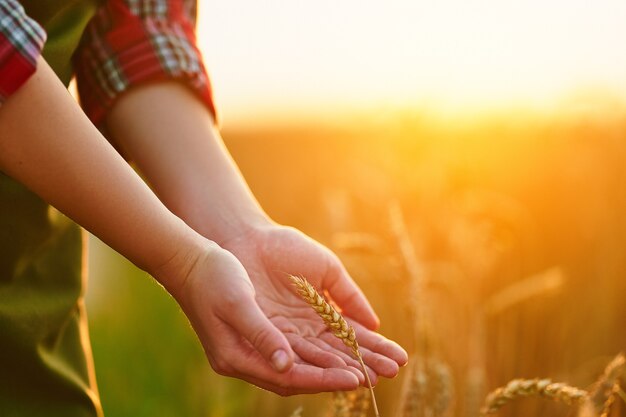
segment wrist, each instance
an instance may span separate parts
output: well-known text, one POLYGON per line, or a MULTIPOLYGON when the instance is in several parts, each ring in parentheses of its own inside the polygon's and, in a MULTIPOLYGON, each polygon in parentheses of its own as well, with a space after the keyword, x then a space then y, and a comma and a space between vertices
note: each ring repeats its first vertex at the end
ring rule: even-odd
POLYGON ((218 244, 201 236, 193 230, 185 226, 187 230, 172 242, 174 248, 169 256, 156 265, 145 269, 148 273, 164 286, 165 289, 176 298, 181 294, 187 282, 189 276, 195 265, 203 258, 216 251, 221 250, 218 244))
POLYGON ((200 201, 181 207, 176 207, 172 210, 191 227, 202 236, 213 241, 223 247, 232 240, 252 235, 259 231, 275 225, 272 219, 259 207, 254 204, 229 206, 219 202, 200 201))
POLYGON ((244 223, 235 228, 231 228, 225 233, 221 235, 216 241, 222 248, 232 252, 232 249, 235 248, 244 242, 258 242, 264 240, 267 235, 273 230, 284 228, 285 226, 278 224, 268 217, 261 219, 249 219, 244 223))

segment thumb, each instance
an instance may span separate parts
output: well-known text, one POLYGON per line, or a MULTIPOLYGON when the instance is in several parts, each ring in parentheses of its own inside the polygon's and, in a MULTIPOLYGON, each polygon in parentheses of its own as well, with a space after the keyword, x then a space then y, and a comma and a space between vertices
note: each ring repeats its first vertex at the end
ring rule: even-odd
POLYGON ((294 355, 289 343, 284 335, 266 316, 257 303, 253 296, 249 296, 244 298, 237 306, 236 311, 230 311, 228 323, 247 340, 248 340, 267 362, 278 372, 285 372, 290 369, 293 364, 294 359, 294 355))

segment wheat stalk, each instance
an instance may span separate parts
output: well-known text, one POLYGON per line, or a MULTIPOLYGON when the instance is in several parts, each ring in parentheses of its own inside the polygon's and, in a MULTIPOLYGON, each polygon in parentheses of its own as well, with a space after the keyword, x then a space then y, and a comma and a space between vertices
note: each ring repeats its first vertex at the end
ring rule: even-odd
POLYGON ((409 373, 405 383, 402 399, 403 403, 399 413, 399 417, 422 417, 424 414, 424 404, 426 400, 428 381, 428 377, 424 365, 423 360, 420 359, 410 362, 409 367, 409 373))
POLYGON ((606 403, 610 398, 615 396, 615 385, 623 374, 626 367, 626 358, 623 353, 619 353, 606 367, 602 375, 594 384, 591 390, 590 396, 590 400, 595 410, 603 415, 606 408, 606 403))
POLYGON ((453 401, 454 394, 452 373, 448 365, 441 360, 432 357, 427 363, 427 372, 429 373, 431 384, 430 383, 431 392, 429 396, 432 410, 434 416, 440 416, 445 415, 453 401))
POLYGON ((610 413, 612 407, 617 397, 618 393, 620 389, 619 381, 615 381, 615 382, 606 400, 603 405, 602 414, 601 412, 600 417, 608 417, 610 413))
POLYGON ((443 416, 447 414, 453 399, 453 384, 452 375, 450 369, 444 362, 437 358, 433 357, 425 359, 421 358, 412 362, 408 379, 406 380, 403 395, 403 402, 399 416, 404 417, 437 416, 443 416))
POLYGON ((302 414, 303 408, 304 407, 300 406, 295 409, 294 410, 290 415, 290 417, 302 417, 302 414))
POLYGON ((488 298, 484 306, 484 311, 491 316, 496 316, 509 308, 534 299, 538 297, 557 293, 565 287, 566 279, 565 272, 559 267, 552 267, 542 272, 528 277, 507 286, 488 298))
POLYGON ((299 296, 310 305, 322 319, 331 332, 338 338, 348 347, 350 348, 352 353, 359 362, 368 384, 376 417, 380 417, 372 385, 360 352, 354 328, 326 301, 304 277, 300 277, 289 275, 290 280, 294 285, 299 296))
POLYGON ((484 416, 494 413, 507 403, 518 398, 532 396, 536 395, 548 397, 565 403, 569 405, 576 404, 589 397, 587 391, 562 383, 554 383, 549 379, 514 379, 505 386, 498 388, 490 393, 487 397, 483 408, 480 413, 484 416))

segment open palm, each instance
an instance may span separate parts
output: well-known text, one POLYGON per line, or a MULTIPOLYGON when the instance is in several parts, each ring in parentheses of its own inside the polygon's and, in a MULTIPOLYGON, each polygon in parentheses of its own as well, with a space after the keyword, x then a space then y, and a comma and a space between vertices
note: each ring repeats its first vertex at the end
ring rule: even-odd
MULTIPOLYGON (((377 375, 392 377, 396 375, 400 366, 406 363, 406 353, 395 343, 374 332, 378 325, 378 319, 363 294, 350 277, 337 257, 328 249, 293 228, 272 225, 231 240, 223 246, 231 252, 242 262, 255 289, 257 303, 270 322, 284 334, 295 354, 295 366, 285 375, 281 375, 282 380, 291 373, 295 377, 307 377, 294 381, 286 393, 339 389, 338 385, 347 383, 345 371, 352 373, 363 383, 363 378, 359 364, 342 342, 332 335, 314 311, 296 294, 287 274, 305 276, 319 291, 324 290, 332 301, 337 305, 356 331, 362 354, 372 381, 376 380, 377 375)), ((251 357, 259 356, 255 361, 264 361, 261 355, 249 352, 251 357)))

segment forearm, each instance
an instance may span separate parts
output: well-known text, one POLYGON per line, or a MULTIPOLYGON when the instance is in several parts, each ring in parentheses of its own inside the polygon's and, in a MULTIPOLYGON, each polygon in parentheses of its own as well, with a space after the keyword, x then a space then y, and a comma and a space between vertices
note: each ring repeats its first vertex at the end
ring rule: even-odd
MULTIPOLYGON (((0 109, 0 169, 25 185, 61 211, 89 230, 140 267, 154 274, 164 264, 180 255, 180 249, 195 244, 196 235, 175 216, 171 214, 87 119, 44 60, 40 58, 37 71, 0 109)), ((167 286, 175 283, 163 282, 167 286)))
POLYGON ((126 156, 133 160, 162 201, 174 212, 200 233, 221 244, 230 238, 258 225, 266 224, 270 221, 253 196, 225 147, 209 113, 205 107, 187 88, 174 82, 139 86, 121 97, 114 106, 107 119, 107 126, 126 156))

